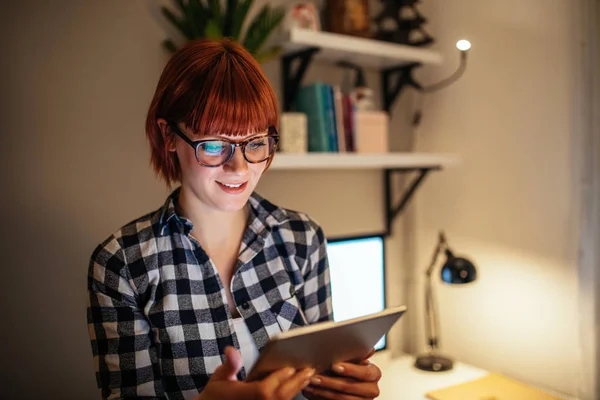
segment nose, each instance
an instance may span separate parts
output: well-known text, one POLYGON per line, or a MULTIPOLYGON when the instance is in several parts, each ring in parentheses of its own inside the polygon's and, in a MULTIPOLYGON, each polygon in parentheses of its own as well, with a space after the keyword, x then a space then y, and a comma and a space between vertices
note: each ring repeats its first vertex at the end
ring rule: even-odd
POLYGON ((238 175, 243 175, 247 173, 248 169, 248 163, 244 157, 240 147, 236 147, 233 155, 231 159, 226 163, 225 163, 223 167, 226 172, 234 173, 238 175))

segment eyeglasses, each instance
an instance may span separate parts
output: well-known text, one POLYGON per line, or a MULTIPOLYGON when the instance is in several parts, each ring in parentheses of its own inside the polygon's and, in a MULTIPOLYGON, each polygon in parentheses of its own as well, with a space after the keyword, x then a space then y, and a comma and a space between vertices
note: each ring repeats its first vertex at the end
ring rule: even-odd
POLYGON ((212 168, 221 166, 230 161, 233 156, 236 147, 240 147, 245 160, 250 163, 258 163, 266 161, 273 154, 276 149, 279 139, 276 129, 274 127, 270 127, 267 135, 260 136, 249 138, 243 141, 235 142, 225 139, 209 139, 193 141, 178 128, 177 124, 169 123, 170 128, 195 150, 195 155, 198 162, 203 166, 212 168))

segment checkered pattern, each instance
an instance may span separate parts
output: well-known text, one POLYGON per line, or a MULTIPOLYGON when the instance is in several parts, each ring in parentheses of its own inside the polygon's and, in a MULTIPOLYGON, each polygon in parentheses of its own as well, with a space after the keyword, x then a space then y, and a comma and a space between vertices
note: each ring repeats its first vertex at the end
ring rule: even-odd
MULTIPOLYGON (((191 235, 192 223, 174 212, 179 189, 169 196, 163 207, 124 226, 97 247, 91 257, 88 280, 89 301, 87 318, 98 383, 104 398, 153 398, 190 399, 201 391, 214 371, 222 362, 224 349, 228 344, 240 349, 223 286, 213 263, 191 235)), ((245 320, 258 348, 262 348, 273 334, 303 325, 332 319, 331 293, 326 252, 326 240, 320 227, 304 214, 277 207, 253 193, 249 201, 253 216, 245 233, 231 287, 235 306, 245 320)), ((244 379, 248 371, 242 370, 238 379, 244 379)))

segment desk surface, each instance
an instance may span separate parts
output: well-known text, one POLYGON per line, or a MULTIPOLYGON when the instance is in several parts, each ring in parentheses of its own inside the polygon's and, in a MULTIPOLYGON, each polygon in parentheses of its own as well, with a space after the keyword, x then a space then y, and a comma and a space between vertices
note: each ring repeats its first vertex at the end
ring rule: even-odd
MULTIPOLYGON (((372 358, 372 362, 382 369, 382 377, 379 383, 380 393, 379 400, 427 400, 425 394, 431 391, 470 381, 487 375, 489 371, 455 361, 454 367, 451 371, 439 372, 432 372, 422 371, 414 367, 414 357, 407 355, 391 359, 389 351, 382 351, 377 353, 372 358)), ((552 391, 544 390, 562 400, 577 400, 577 398, 552 391)))
POLYGON ((421 371, 413 366, 414 360, 412 356, 406 355, 398 358, 390 359, 388 354, 378 354, 373 357, 373 362, 381 368, 383 374, 379 384, 381 394, 377 399, 384 400, 426 400, 425 393, 435 390, 462 383, 482 377, 488 374, 488 371, 460 363, 456 362, 452 371, 434 372, 421 371))

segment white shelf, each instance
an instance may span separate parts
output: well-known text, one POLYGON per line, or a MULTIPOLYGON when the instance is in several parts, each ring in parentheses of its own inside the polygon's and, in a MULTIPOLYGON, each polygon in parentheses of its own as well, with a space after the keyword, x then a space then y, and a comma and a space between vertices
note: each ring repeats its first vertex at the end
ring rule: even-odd
POLYGON ((295 154, 277 153, 270 168, 273 170, 299 170, 322 169, 376 169, 399 168, 432 168, 453 166, 459 163, 458 157, 447 154, 413 153, 360 154, 354 153, 317 153, 295 154))
POLYGON ((288 33, 287 40, 282 43, 283 48, 285 53, 290 53, 312 47, 318 47, 322 50, 314 55, 314 59, 330 62, 336 62, 342 60, 353 62, 367 68, 374 68, 378 69, 397 66, 415 62, 426 64, 442 64, 442 57, 440 53, 427 49, 346 35, 311 30, 299 28, 292 28, 288 33))

